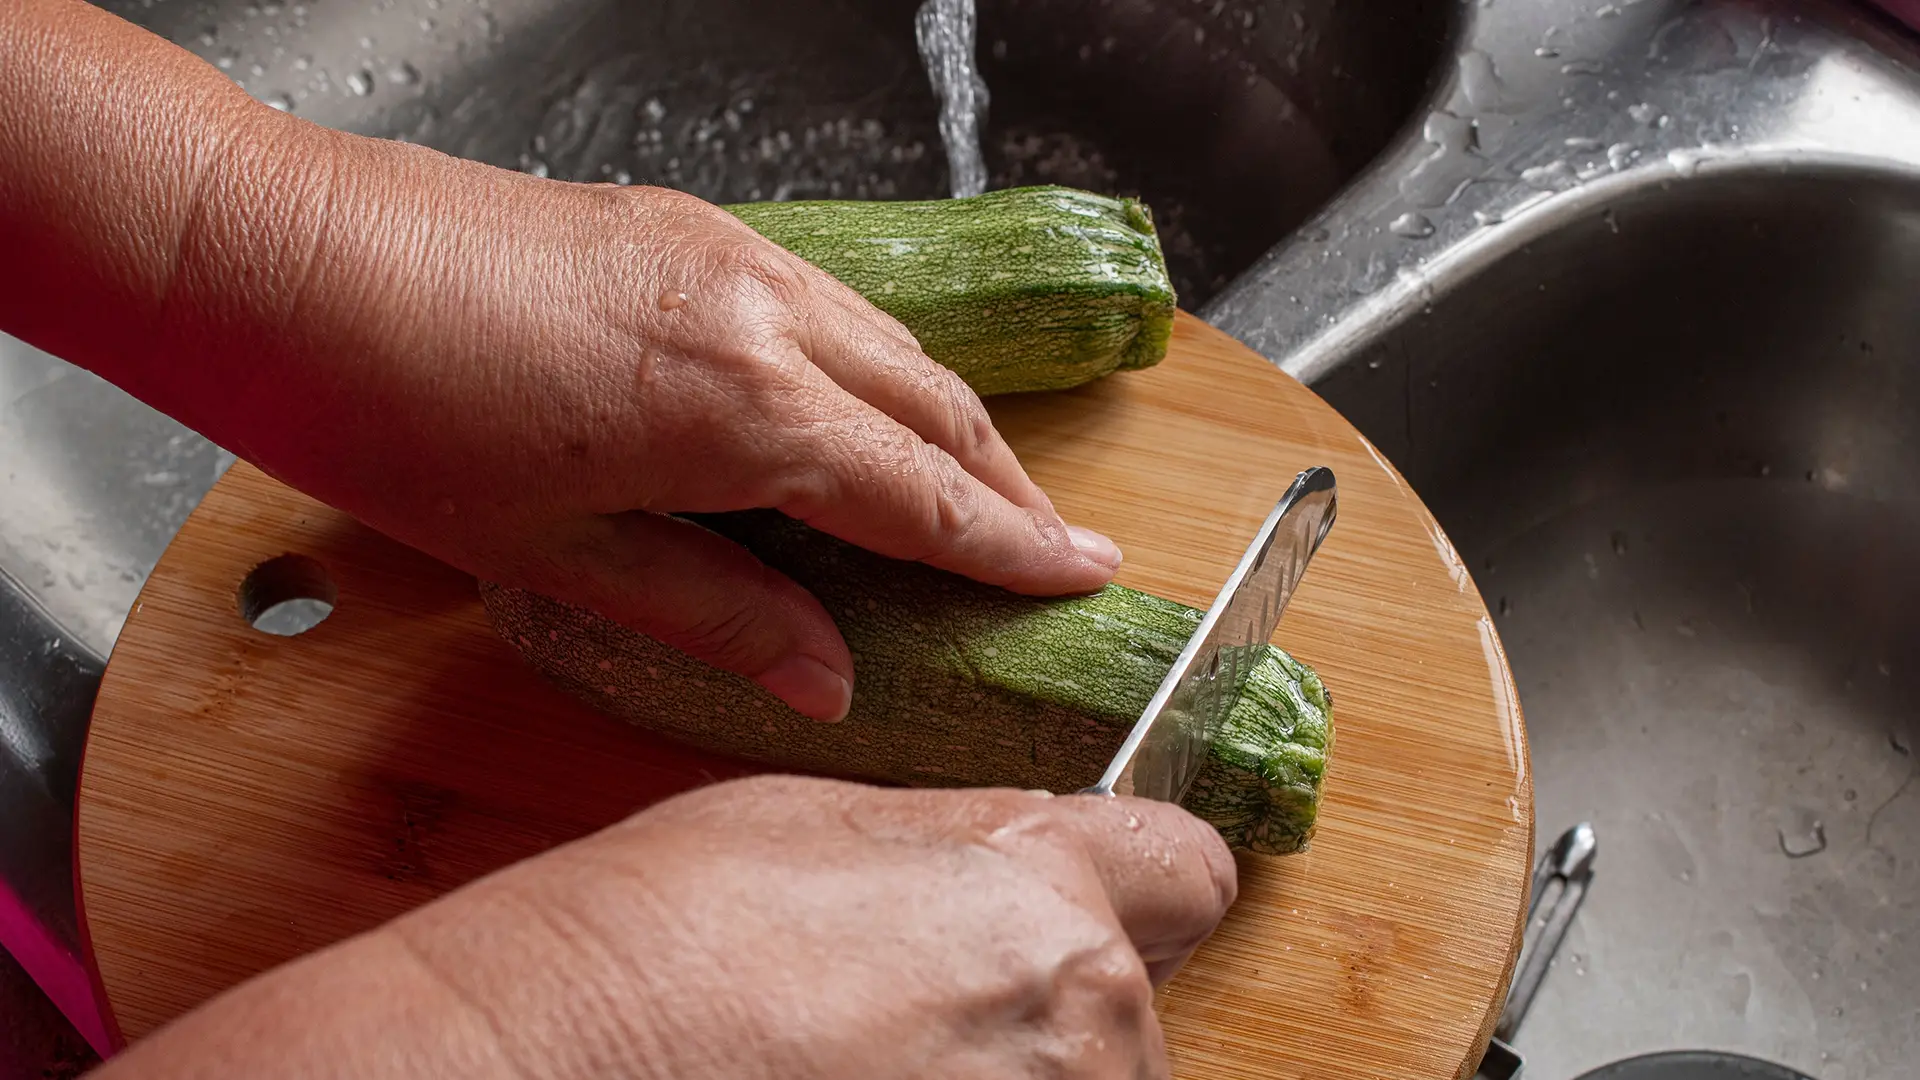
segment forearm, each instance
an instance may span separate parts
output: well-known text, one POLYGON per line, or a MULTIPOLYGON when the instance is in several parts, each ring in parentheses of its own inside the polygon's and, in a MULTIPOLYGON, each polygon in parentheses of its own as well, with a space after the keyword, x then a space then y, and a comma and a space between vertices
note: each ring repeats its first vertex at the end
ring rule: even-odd
MULTIPOLYGON (((0 247, 10 255, 0 267, 0 327, 147 396, 167 396, 177 358, 167 346, 203 314, 182 307, 205 300, 191 295, 209 247, 275 232, 281 212, 257 172, 299 134, 195 56, 78 0, 16 0, 0 6, 0 247)), ((252 256, 245 248, 229 251, 237 260, 252 256)))
POLYGON ((431 352, 410 342, 425 298, 459 301, 453 268, 497 255, 486 248, 516 234, 512 191, 528 179, 405 145, 334 132, 262 106, 197 57, 79 0, 8 0, 0 5, 0 252, 0 329, 84 367, 242 454, 327 498, 363 482, 328 471, 340 431, 357 431, 376 457, 409 429, 407 410, 452 393, 420 394, 421 381, 443 381, 441 371, 405 367, 394 360, 431 352))
POLYGON ((244 1076, 267 1080, 387 1080, 528 1080, 505 1057, 488 1015, 473 1008, 413 958, 393 931, 383 929, 276 969, 225 994, 122 1053, 93 1075, 95 1080, 173 1080, 244 1076))
POLYGON ((696 1070, 714 1044, 745 1033, 737 1026, 715 1039, 668 1041, 654 1022, 664 1002, 684 1014, 690 1003, 670 1000, 658 974, 687 953, 663 932, 643 872, 608 874, 611 863, 646 865, 650 852, 671 859, 679 853, 632 840, 634 828, 615 827, 485 877, 375 929, 262 974, 190 1012, 117 1056, 92 1080, 192 1080, 221 1077, 291 1080, 650 1080, 720 1075, 696 1070))

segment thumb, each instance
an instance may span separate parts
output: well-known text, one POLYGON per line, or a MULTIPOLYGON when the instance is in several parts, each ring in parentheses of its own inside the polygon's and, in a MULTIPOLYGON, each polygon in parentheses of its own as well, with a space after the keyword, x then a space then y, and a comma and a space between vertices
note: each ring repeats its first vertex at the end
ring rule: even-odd
POLYGON ((560 534, 542 537, 542 556, 501 581, 589 609, 716 667, 750 678, 806 716, 827 722, 843 719, 851 703, 853 668, 850 652, 828 613, 812 595, 786 576, 766 566, 743 547, 694 523, 658 514, 637 512, 571 521, 560 534))

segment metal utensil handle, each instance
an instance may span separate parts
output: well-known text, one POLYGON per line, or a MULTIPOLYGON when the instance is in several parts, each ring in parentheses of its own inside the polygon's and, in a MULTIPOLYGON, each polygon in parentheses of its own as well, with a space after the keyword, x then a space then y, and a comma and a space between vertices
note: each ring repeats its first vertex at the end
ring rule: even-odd
POLYGON ((1528 930, 1523 943, 1523 955, 1506 1004, 1495 1030, 1495 1038, 1511 1043, 1576 915, 1591 885, 1598 842, 1591 824, 1583 822, 1565 831, 1536 864, 1528 910, 1528 930), (1558 884, 1558 889, 1536 934, 1536 919, 1549 887, 1558 884))

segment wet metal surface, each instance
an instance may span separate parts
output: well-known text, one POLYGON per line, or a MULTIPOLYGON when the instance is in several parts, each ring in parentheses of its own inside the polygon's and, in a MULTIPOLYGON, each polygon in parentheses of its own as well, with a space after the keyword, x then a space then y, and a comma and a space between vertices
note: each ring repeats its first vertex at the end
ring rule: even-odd
POLYGON ((1920 363, 1920 121, 1912 42, 1869 13, 1816 5, 1647 4, 1499 5, 1477 11, 1451 83, 1389 159, 1206 311, 1314 384, 1397 463, 1441 519, 1495 612, 1528 717, 1542 837, 1590 819, 1606 851, 1592 891, 1519 1038, 1531 1077, 1568 1077, 1629 1054, 1687 1046, 1737 1050, 1831 1080, 1909 1075, 1920 1048, 1920 797, 1912 752, 1920 679, 1920 409, 1913 392, 1920 363))
MULTIPOLYGON (((1319 0, 982 0, 978 36, 991 105, 983 135, 991 186, 1047 181, 1145 195, 1156 211, 1185 301, 1327 395, 1396 463, 1435 510, 1494 608, 1528 716, 1542 844, 1576 821, 1592 821, 1605 854, 1593 887, 1519 1038, 1530 1078, 1565 1078, 1630 1054, 1690 1045, 1742 1051, 1830 1080, 1907 1075, 1920 1047, 1920 781, 1914 780, 1920 669, 1920 302, 1920 66, 1913 36, 1865 6, 1756 0, 1559 0, 1368 4, 1319 0)), ((321 122, 562 178, 672 184, 718 199, 938 197, 948 189, 932 93, 913 46, 913 0, 490 0, 114 0, 108 5, 209 58, 261 99, 321 122)), ((226 464, 222 453, 86 375, 0 338, 0 561, 57 636, 104 654, 165 541, 226 464)), ((7 751, 70 800, 71 756, 35 754, 31 732, 7 751)))

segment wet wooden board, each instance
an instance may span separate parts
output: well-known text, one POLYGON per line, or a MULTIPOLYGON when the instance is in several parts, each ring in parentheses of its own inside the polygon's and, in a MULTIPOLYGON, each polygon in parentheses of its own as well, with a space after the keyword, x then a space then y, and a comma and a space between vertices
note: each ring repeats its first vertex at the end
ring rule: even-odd
MULTIPOLYGON (((132 1039, 263 969, 377 924, 492 870, 585 834, 683 789, 750 770, 741 764, 680 749, 590 711, 539 680, 489 628, 472 581, 241 465, 216 486, 160 562, 118 641, 96 709, 79 796, 78 857, 85 925, 120 1032, 132 1039), (284 639, 256 631, 238 614, 237 591, 253 567, 289 552, 316 560, 339 593, 334 615, 309 633, 284 639)), ((1217 933, 1159 1002, 1181 1077, 1419 1080, 1467 1075, 1489 1035, 1519 941, 1532 831, 1532 795, 1522 721, 1498 638, 1469 575, 1436 523, 1390 465, 1321 399, 1233 340, 1184 315, 1165 363, 1072 391, 992 401, 997 423, 1067 518, 1109 533, 1127 552, 1121 583, 1198 606, 1206 605, 1277 496, 1304 466, 1330 465, 1341 482, 1341 516, 1275 638, 1320 671, 1335 697, 1336 739, 1320 830, 1310 853, 1282 859, 1243 857, 1240 901, 1217 933)))

